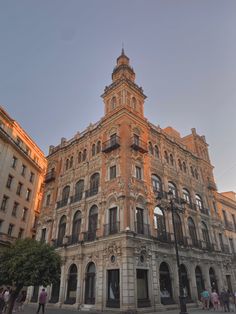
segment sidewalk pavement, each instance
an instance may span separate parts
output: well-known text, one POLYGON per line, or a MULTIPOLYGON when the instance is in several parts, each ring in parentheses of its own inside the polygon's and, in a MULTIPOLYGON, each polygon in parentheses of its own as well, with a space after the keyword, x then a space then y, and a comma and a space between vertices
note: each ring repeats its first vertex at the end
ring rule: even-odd
MULTIPOLYGON (((118 313, 118 311, 111 311, 99 312, 93 311, 87 310, 89 311, 83 311, 75 309, 64 309, 49 307, 46 306, 45 313, 46 314, 73 314, 76 312, 79 314, 98 314, 103 313, 107 314, 111 313, 118 313)), ((188 314, 210 314, 208 313, 214 314, 225 314, 225 312, 221 310, 217 311, 213 311, 213 309, 209 310, 203 310, 200 308, 196 308, 192 309, 192 308, 188 310, 188 314)), ((29 304, 30 305, 25 305, 24 310, 23 312, 19 312, 17 313, 26 314, 35 314, 37 310, 37 304, 33 305, 29 304)), ((176 310, 171 310, 159 312, 159 313, 175 314, 179 314, 179 309, 174 309, 176 310)), ((158 313, 158 312, 150 313, 150 312, 147 314, 154 314, 158 313)), ((232 313, 236 313, 235 309, 234 308, 234 312, 230 312, 232 313)))

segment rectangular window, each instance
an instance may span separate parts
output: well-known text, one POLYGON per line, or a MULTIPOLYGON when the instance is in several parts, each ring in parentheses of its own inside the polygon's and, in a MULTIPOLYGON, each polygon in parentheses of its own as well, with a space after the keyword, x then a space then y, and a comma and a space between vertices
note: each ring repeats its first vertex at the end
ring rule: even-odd
POLYGON ((17 216, 17 212, 19 204, 20 203, 14 202, 12 213, 12 216, 16 217, 17 216))
POLYGON ((7 208, 7 206, 9 198, 8 196, 4 195, 2 200, 1 207, 1 211, 5 211, 7 208))
POLYGON ((9 224, 8 230, 7 234, 10 236, 12 236, 14 225, 13 224, 9 224))
POLYGON ((17 163, 17 158, 14 156, 13 155, 12 162, 12 168, 14 168, 15 170, 17 163))
POLYGON ((32 172, 30 172, 30 179, 29 179, 31 183, 33 183, 35 174, 32 172))
POLYGON ((21 194, 22 189, 23 185, 21 182, 19 182, 17 188, 16 194, 20 196, 21 194))
POLYGON ((0 220, 0 233, 3 225, 3 220, 0 220))
POLYGON ((113 133, 110 137, 110 145, 112 146, 116 144, 116 132, 114 135, 113 133))
POLYGON ((234 244, 233 239, 231 238, 229 238, 229 241, 232 254, 233 253, 235 253, 234 244))
POLYGON ((12 182, 13 180, 13 176, 9 174, 6 185, 6 187, 10 189, 11 187, 12 182))
POLYGON ((222 209, 223 216, 225 225, 227 225, 227 221, 228 223, 226 214, 225 210, 222 209))
POLYGON ((118 308, 120 307, 120 288, 119 273, 119 269, 116 269, 112 270, 108 270, 108 277, 107 296, 107 307, 118 308))
POLYGON ((22 220, 25 221, 27 216, 28 208, 24 207, 23 209, 22 216, 22 220))
POLYGON ((23 164, 22 163, 21 174, 23 176, 25 176, 26 170, 26 166, 23 164))
POLYGON ((112 166, 110 168, 110 180, 114 179, 115 177, 116 179, 116 165, 112 166))
POLYGON ((110 225, 109 232, 111 234, 113 234, 118 232, 117 217, 117 207, 116 207, 109 209, 109 227, 110 225))
POLYGON ((222 234, 219 234, 219 239, 221 250, 224 251, 223 237, 222 234))
POLYGON ((134 135, 134 144, 138 146, 139 146, 139 136, 135 134, 134 135))
POLYGON ((50 204, 50 199, 51 195, 49 193, 46 197, 46 206, 49 206, 50 204))
POLYGON ((29 201, 30 199, 31 194, 31 190, 29 189, 27 189, 26 194, 26 200, 29 201))
POLYGON ((233 213, 232 216, 235 232, 236 230, 236 222, 235 215, 233 213))
POLYGON ((46 238, 46 228, 43 228, 41 231, 41 240, 40 238, 41 242, 45 242, 46 238))
POLYGON ((19 229, 18 238, 21 239, 23 237, 24 229, 22 228, 19 229))
POLYGON ((141 167, 137 166, 135 168, 135 175, 137 179, 141 180, 142 178, 141 167))
POLYGON ((144 234, 144 226, 143 213, 143 209, 139 208, 136 208, 136 232, 139 234, 144 234))

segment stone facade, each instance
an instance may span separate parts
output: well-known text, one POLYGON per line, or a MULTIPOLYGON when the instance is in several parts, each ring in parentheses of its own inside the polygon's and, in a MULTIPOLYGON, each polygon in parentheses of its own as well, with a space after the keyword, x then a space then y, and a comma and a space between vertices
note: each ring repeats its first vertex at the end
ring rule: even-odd
MULTIPOLYGON (((104 117, 97 123, 88 127, 84 132, 76 134, 71 140, 62 139, 59 145, 50 147, 44 194, 40 219, 38 226, 37 238, 53 244, 62 257, 61 282, 48 288, 51 302, 59 306, 71 306, 77 308, 90 308, 98 310, 157 310, 169 305, 178 303, 178 275, 174 242, 174 227, 175 225, 181 266, 181 276, 187 302, 197 302, 202 288, 219 290, 230 285, 235 289, 236 272, 233 266, 235 256, 231 250, 222 250, 218 237, 220 229, 227 242, 227 232, 222 224, 222 218, 217 208, 219 200, 205 137, 198 135, 194 128, 189 136, 181 137, 177 131, 170 127, 163 129, 150 123, 144 116, 144 101, 146 97, 142 89, 135 82, 135 74, 129 63, 129 59, 122 50, 112 74, 112 84, 106 87, 102 96, 104 101, 105 109, 104 117)), ((37 300, 38 287, 32 293, 32 302, 37 300)), ((230 236, 235 241, 235 227, 230 236)), ((236 202, 232 201, 232 210, 235 211, 236 202)))
POLYGON ((36 231, 36 226, 42 199, 44 177, 47 165, 46 159, 43 153, 34 142, 20 126, 16 121, 12 119, 2 107, 0 107, 0 247, 7 245, 17 238, 35 237, 36 231))

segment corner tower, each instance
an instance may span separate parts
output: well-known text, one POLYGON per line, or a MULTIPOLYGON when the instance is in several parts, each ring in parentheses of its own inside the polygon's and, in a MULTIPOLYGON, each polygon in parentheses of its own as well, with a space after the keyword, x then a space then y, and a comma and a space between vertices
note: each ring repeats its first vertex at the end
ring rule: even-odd
POLYGON ((129 58, 125 54, 125 53, 123 48, 121 54, 117 59, 117 63, 112 73, 112 83, 108 86, 106 86, 102 97, 104 101, 105 107, 105 115, 109 115, 122 108, 125 107, 137 115, 143 117, 144 113, 144 101, 146 97, 143 92, 143 89, 135 83, 135 73, 133 69, 129 63, 129 58))

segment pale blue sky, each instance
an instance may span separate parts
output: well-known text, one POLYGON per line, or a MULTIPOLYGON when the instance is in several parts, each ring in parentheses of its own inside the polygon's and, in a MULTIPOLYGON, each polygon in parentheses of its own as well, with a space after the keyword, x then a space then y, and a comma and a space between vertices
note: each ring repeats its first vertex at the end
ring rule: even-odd
POLYGON ((82 131, 91 122, 95 122, 103 116, 102 94, 105 86, 110 84, 112 71, 117 57, 120 53, 122 42, 135 70, 138 84, 142 86, 148 98, 145 107, 145 115, 150 121, 163 127, 170 125, 177 129, 183 135, 187 135, 194 126, 200 134, 204 134, 210 146, 210 155, 215 168, 215 174, 219 190, 236 190, 236 147, 235 143, 236 127, 235 119, 236 115, 236 0, 85 0, 39 0, 16 0, 8 1, 0 0, 0 102, 13 118, 17 120, 47 154, 49 144, 58 144, 61 137, 71 138, 77 131, 82 131))

